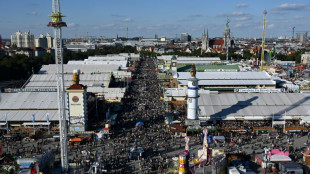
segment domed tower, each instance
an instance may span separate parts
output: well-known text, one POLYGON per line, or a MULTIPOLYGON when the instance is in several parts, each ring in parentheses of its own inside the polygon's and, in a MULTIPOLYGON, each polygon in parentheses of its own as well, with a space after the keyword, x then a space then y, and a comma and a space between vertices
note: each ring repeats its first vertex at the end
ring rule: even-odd
POLYGON ((191 76, 192 77, 188 79, 188 88, 187 111, 187 119, 190 120, 198 120, 198 84, 198 80, 196 77, 196 68, 194 64, 193 64, 190 72, 191 76))

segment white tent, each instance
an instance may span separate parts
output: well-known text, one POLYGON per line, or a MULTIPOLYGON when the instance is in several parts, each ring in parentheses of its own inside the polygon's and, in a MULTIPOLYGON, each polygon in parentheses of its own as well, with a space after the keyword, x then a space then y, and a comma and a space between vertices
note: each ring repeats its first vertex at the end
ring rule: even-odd
POLYGON ((280 154, 274 154, 276 155, 272 155, 270 158, 269 156, 269 161, 278 161, 276 162, 283 161, 291 161, 291 158, 287 156, 280 154))

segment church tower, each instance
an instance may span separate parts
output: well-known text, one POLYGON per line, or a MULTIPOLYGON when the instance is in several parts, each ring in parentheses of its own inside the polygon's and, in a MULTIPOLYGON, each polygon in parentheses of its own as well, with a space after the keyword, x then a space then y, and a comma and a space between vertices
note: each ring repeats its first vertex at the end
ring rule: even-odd
POLYGON ((202 35, 202 43, 201 54, 206 51, 209 47, 208 31, 208 30, 207 28, 207 34, 205 30, 204 29, 204 33, 202 35))
POLYGON ((224 43, 223 48, 224 48, 228 47, 226 46, 231 47, 231 38, 229 24, 230 20, 228 19, 227 18, 226 26, 224 30, 223 37, 224 43))

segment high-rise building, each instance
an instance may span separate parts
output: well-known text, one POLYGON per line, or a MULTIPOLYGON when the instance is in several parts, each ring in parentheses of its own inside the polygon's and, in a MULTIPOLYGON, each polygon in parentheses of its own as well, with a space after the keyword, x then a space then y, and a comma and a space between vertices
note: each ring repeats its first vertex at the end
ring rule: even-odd
POLYGON ((41 33, 39 38, 35 38, 35 47, 38 47, 47 48, 47 38, 42 34, 41 33))
POLYGON ((31 31, 25 32, 23 35, 23 33, 19 31, 11 35, 11 44, 12 46, 15 45, 19 48, 26 47, 24 48, 34 47, 34 35, 29 32, 31 31))
POLYGON ((180 37, 182 43, 183 42, 190 42, 191 40, 191 35, 190 35, 187 33, 181 33, 181 39, 180 37))
POLYGON ((17 33, 11 35, 11 43, 12 47, 14 45, 17 47, 22 47, 22 39, 23 41, 22 37, 22 33, 19 31, 15 32, 17 33))
POLYGON ((34 47, 34 35, 30 33, 30 31, 26 32, 25 32, 24 36, 24 40, 23 47, 29 48, 30 47, 34 47))
POLYGON ((53 44, 54 46, 53 42, 53 38, 48 32, 46 36, 47 42, 47 48, 53 48, 53 44))
POLYGON ((301 43, 305 43, 307 40, 307 32, 303 33, 296 33, 296 39, 300 41, 301 43))

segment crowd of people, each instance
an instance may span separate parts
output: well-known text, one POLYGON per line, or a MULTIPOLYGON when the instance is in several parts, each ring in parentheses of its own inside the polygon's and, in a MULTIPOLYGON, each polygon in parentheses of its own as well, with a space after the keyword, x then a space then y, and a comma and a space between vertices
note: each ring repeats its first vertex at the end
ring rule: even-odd
MULTIPOLYGON (((167 171, 171 159, 184 150, 185 143, 183 138, 179 138, 172 135, 167 128, 165 122, 165 114, 164 103, 161 99, 162 93, 157 77, 156 68, 156 59, 148 57, 141 59, 133 75, 133 79, 122 100, 123 104, 116 120, 116 124, 112 134, 103 136, 105 137, 99 140, 93 137, 86 142, 78 145, 69 145, 69 163, 75 166, 75 173, 88 170, 93 161, 97 161, 103 163, 106 170, 110 173, 154 173, 167 171)), ((268 122, 253 122, 242 121, 238 122, 225 122, 214 124, 216 131, 210 131, 208 135, 212 136, 225 135, 225 141, 222 145, 227 153, 253 151, 253 154, 269 144, 270 148, 278 148, 282 150, 287 150, 288 145, 294 143, 293 139, 300 135, 292 136, 286 136, 280 133, 273 139, 255 135, 252 131, 238 132, 225 132, 223 128, 239 128, 249 130, 250 127, 269 127, 272 125, 268 122)), ((34 156, 39 157, 47 150, 54 150, 56 155, 56 160, 55 167, 59 166, 59 153, 59 140, 42 139, 38 141, 33 141, 17 140, 12 138, 2 139, 3 152, 12 156, 17 156, 29 157, 34 156)), ((191 135, 190 145, 191 151, 194 147, 201 148, 203 140, 202 132, 191 135)), ((219 146, 219 144, 213 144, 209 147, 214 147, 219 146)), ((293 126, 294 123, 287 123, 293 126)), ((295 151, 299 149, 292 149, 295 151)), ((182 108, 179 112, 183 111, 182 108)))
POLYGON ((167 158, 164 154, 168 152, 176 142, 172 140, 171 136, 167 129, 165 129, 164 105, 162 100, 160 100, 161 95, 161 91, 157 77, 155 59, 147 57, 141 59, 139 66, 137 66, 130 86, 124 97, 123 102, 122 110, 118 119, 114 133, 109 139, 105 139, 104 146, 111 150, 105 150, 106 155, 102 156, 106 163, 108 171, 113 171, 117 173, 132 173, 136 171, 139 171, 143 173, 149 173, 152 171, 156 171, 164 168, 167 158), (120 161, 123 162, 119 169, 116 164, 120 161), (114 168, 118 168, 115 171, 114 168))

